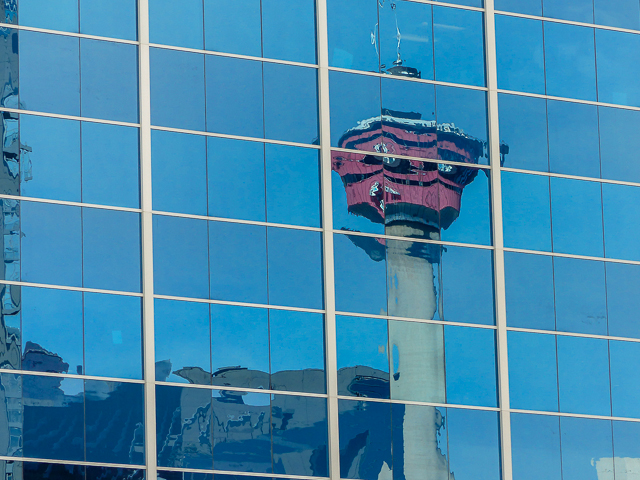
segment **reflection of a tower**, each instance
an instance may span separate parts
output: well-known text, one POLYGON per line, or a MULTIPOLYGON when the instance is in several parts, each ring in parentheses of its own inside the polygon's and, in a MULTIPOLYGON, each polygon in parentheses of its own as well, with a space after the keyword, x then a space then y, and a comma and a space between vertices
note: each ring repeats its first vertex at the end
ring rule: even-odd
MULTIPOLYGON (((384 226, 386 235, 439 241, 441 229, 448 229, 460 214, 462 190, 477 176, 478 169, 397 158, 396 155, 478 164, 485 147, 483 142, 466 134, 454 124, 423 120, 420 113, 391 111, 384 109, 381 116, 360 121, 357 126, 344 133, 338 147, 376 152, 371 154, 350 153, 334 151, 332 155, 332 169, 340 175, 345 188, 349 212, 384 226)), ((440 310, 436 288, 441 249, 440 245, 397 240, 375 241, 352 235, 351 240, 374 260, 387 262, 388 316, 433 319, 440 310)), ((391 371, 389 386, 391 399, 414 400, 445 403, 444 330, 443 325, 402 321, 391 321, 388 328, 391 371)), ((438 446, 438 435, 443 422, 436 408, 405 408, 403 422, 403 444, 394 444, 394 456, 402 454, 405 479, 429 478, 451 480, 446 458, 438 446)), ((403 67, 400 60, 388 73, 407 77, 420 75, 415 69, 403 67)), ((356 376, 348 387, 356 394, 364 390, 359 383, 371 380, 356 376)))

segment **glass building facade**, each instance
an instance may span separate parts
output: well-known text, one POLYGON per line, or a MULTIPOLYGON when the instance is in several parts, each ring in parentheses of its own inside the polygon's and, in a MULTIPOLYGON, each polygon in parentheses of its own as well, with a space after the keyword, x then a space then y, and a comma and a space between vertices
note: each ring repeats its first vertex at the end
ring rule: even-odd
POLYGON ((2 272, 0 276, 0 480, 316 480, 636 480, 640 473, 640 1, 628 0, 3 0, 0 45, 2 163, 0 173, 2 272))

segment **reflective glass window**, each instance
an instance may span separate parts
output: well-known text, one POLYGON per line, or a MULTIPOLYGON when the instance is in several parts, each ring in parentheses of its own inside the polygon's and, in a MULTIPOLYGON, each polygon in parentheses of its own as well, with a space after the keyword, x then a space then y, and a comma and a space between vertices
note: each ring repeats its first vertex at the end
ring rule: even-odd
MULTIPOLYGON (((202 215, 207 215, 207 161, 206 138, 203 136, 153 130, 151 134, 152 159, 153 205, 155 210, 202 215)), ((213 176, 217 176, 216 172, 212 172, 213 176)))
MULTIPOLYGON (((264 57, 307 63, 316 63, 315 28, 316 24, 315 7, 315 0, 261 0, 262 18, 262 33, 263 53, 264 57)), ((246 15, 246 9, 241 15, 246 15)))
POLYGON ((516 414, 511 413, 511 422, 512 453, 513 469, 513 476, 519 480, 537 480, 541 478, 552 480, 561 480, 561 464, 559 418, 545 415, 516 414))
POLYGON ((636 461, 640 456, 638 449, 640 445, 640 424, 633 422, 613 421, 612 426, 613 434, 614 454, 613 463, 614 461, 615 475, 619 478, 623 478, 631 474, 635 471, 634 465, 636 461))
POLYGON ((595 23, 597 24, 624 28, 640 30, 640 4, 634 0, 594 0, 594 9, 595 23))
POLYGON ((635 220, 640 214, 640 188, 622 185, 602 184, 603 201, 605 251, 606 257, 630 260, 640 260, 640 246, 633 240, 640 232, 640 227, 635 220))
POLYGON ((570 413, 579 413, 601 415, 611 415, 610 395, 608 342, 602 339, 584 338, 565 336, 558 336, 557 343, 559 391, 559 399, 560 411, 570 413))
POLYGON ((61 480, 85 480, 85 467, 79 465, 43 463, 39 462, 1 462, 0 470, 1 468, 4 474, 11 475, 15 478, 20 478, 24 480, 35 480, 45 478, 53 478, 61 480))
POLYGON ((153 0, 149 5, 149 33, 151 42, 156 43, 198 49, 203 49, 203 0, 184 0, 178 9, 172 0, 153 0))
POLYGON ((607 420, 565 417, 560 417, 562 454, 562 480, 595 480, 601 477, 600 471, 604 473, 607 469, 606 460, 613 458, 611 422, 607 420))
POLYGON ((22 0, 19 5, 19 24, 27 26, 48 29, 74 32, 78 32, 78 0, 60 0, 53 2, 46 0, 36 0, 26 1, 22 0))
POLYGON ((378 42, 378 33, 377 29, 378 19, 377 4, 376 0, 327 0, 328 33, 329 65, 334 67, 347 68, 368 71, 378 71, 379 67, 378 51, 376 47, 378 42))
POLYGON ((433 6, 434 39, 435 51, 435 80, 480 86, 485 86, 483 40, 483 17, 481 12, 470 11, 461 9, 433 6))
POLYGON ((105 479, 112 480, 145 480, 145 471, 141 469, 127 469, 120 467, 113 467, 87 466, 86 471, 86 480, 101 480, 105 479))
POLYGON ((191 376, 187 378, 187 373, 194 371, 211 372, 211 367, 209 305, 204 303, 174 301, 170 300, 156 299, 154 303, 155 357, 155 371, 156 381, 168 381, 186 383, 190 381, 194 383, 211 383, 211 378, 191 376))
POLYGON ((137 40, 137 4, 136 0, 80 0, 80 33, 133 40, 137 40))
MULTIPOLYGON (((258 57, 262 55, 261 38, 261 0, 243 0, 228 2, 221 0, 204 0, 204 20, 205 24, 204 35, 205 49, 235 54, 254 56, 258 57)), ((197 17, 191 17, 192 21, 197 21, 197 17)))
POLYGON ((600 183, 560 178, 550 178, 553 231, 553 251, 560 253, 570 253, 582 255, 603 257, 602 198, 600 183))
POLYGON ((596 46, 598 77, 598 100, 602 102, 634 106, 640 106, 640 89, 634 79, 640 75, 640 55, 637 51, 640 47, 640 37, 636 34, 610 31, 602 29, 596 29, 596 46))
POLYGON ((600 150, 602 174, 602 178, 625 181, 640 182, 640 163, 638 159, 640 155, 640 138, 634 134, 640 130, 640 112, 629 110, 606 107, 599 107, 600 150))
POLYGON ((506 11, 539 16, 542 15, 542 0, 495 0, 495 9, 498 10, 506 11))
POLYGON ((188 219, 154 215, 153 231, 154 273, 154 288, 156 294, 190 297, 208 298, 209 291, 208 244, 208 226, 205 220, 188 219))
POLYGON ((495 344, 495 335, 494 330, 452 326, 445 326, 444 336, 447 372, 446 378, 447 394, 447 402, 455 404, 466 404, 484 406, 497 406, 495 344))
POLYGON ((612 415, 615 417, 625 417, 640 418, 640 409, 636 400, 640 394, 640 374, 636 367, 640 358, 640 344, 635 342, 615 341, 610 341, 609 346, 611 377, 612 415))
MULTIPOLYGON (((596 74, 594 44, 594 29, 585 27, 549 22, 545 22, 544 27, 545 61, 546 71, 546 91, 548 95, 596 101, 597 97, 596 92, 596 74)), ((557 0, 559 5, 566 0, 557 0)))
POLYGON ((555 330, 555 316, 553 270, 553 257, 542 255, 535 255, 505 252, 506 304, 508 325, 512 327, 551 330, 555 330))
POLYGON ((593 23, 593 0, 543 0, 543 7, 544 15, 549 17, 582 22, 587 23, 593 23))
POLYGON ((510 401, 513 408, 529 410, 558 411, 557 373, 556 358, 556 339, 554 335, 549 335, 509 331, 508 335, 509 357, 509 383, 510 401))
POLYGON ((636 338, 640 338, 640 322, 638 318, 640 310, 640 297, 635 294, 640 286, 640 266, 614 263, 606 263, 607 304, 609 335, 636 338))
POLYGON ((205 124, 205 106, 204 59, 203 55, 192 53, 152 48, 150 54, 151 122, 155 125, 195 130, 204 130, 205 124), (176 90, 175 72, 180 72, 181 87, 176 90))

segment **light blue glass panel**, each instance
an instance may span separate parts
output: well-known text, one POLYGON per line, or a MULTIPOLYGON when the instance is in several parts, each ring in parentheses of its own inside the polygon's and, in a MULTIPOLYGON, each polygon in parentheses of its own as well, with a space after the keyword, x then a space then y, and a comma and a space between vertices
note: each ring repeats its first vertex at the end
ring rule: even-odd
POLYGON ((556 340, 554 335, 539 334, 509 331, 508 335, 509 357, 509 384, 510 400, 512 408, 529 410, 558 411, 557 371, 556 360, 556 340))
POLYGON ((82 98, 81 109, 83 116, 136 123, 138 119, 138 68, 137 47, 132 45, 86 39, 81 39, 81 54, 80 63, 82 75, 81 88, 81 94, 82 98))
POLYGON ((462 404, 493 407, 497 405, 495 343, 495 334, 493 330, 451 326, 445 326, 444 338, 445 344, 447 403, 462 404))
POLYGON ((82 286, 82 240, 81 209, 77 207, 23 201, 20 205, 21 221, 21 280, 26 282, 54 284, 78 287, 82 286))
POLYGON ((511 413, 511 430, 513 473, 514 480, 538 480, 543 478, 550 480, 561 480, 561 464, 559 418, 550 416, 541 415, 519 414, 511 413))
POLYGON ((544 27, 544 34, 547 95, 596 101, 597 97, 596 92, 596 80, 594 42, 594 32, 592 28, 549 22, 545 22, 544 27))
POLYGON ((504 236, 505 247, 520 248, 545 251, 551 251, 551 230, 550 207, 549 178, 544 176, 519 174, 508 172, 502 172, 502 189, 504 236))
MULTIPOLYGON (((207 215, 207 162, 206 137, 202 136, 154 130, 151 133, 153 200, 153 206, 154 210, 202 215, 207 215)), ((211 172, 215 176, 217 172, 211 172)))
POLYGON ((85 375, 137 379, 142 379, 142 310, 141 299, 137 297, 89 293, 84 293, 85 357, 85 375))
POLYGON ((607 302, 609 335, 636 338, 640 338, 640 297, 636 294, 640 288, 640 266, 614 263, 606 263, 607 302))
POLYGON ((498 83, 499 88, 541 94, 545 94, 545 80, 542 21, 500 15, 496 15, 496 40, 498 83))
POLYGON ((610 31, 596 28, 596 45, 598 76, 598 100, 602 102, 640 107, 640 88, 636 81, 640 73, 640 36, 634 34, 610 31))
POLYGON ((80 33, 132 40, 137 40, 137 4, 136 0, 80 0, 80 33))
POLYGON ((637 401, 640 396, 640 373, 637 367, 640 357, 640 344, 635 342, 615 341, 610 341, 609 344, 611 379, 612 413, 613 417, 621 417, 640 418, 640 406, 637 401))
POLYGON ((150 54, 151 122, 155 125, 195 130, 205 130, 205 96, 204 73, 204 56, 199 54, 152 48, 150 54), (176 72, 180 72, 180 87, 176 89, 176 72))
POLYGON ((640 3, 633 0, 594 0, 594 11, 596 24, 637 30, 640 29, 640 3))
POLYGON ((609 358, 607 340, 599 339, 564 336, 558 336, 557 343, 560 412, 602 415, 611 415, 609 379, 609 358))
POLYGON ((481 12, 470 11, 462 9, 433 6, 433 10, 435 74, 435 79, 440 81, 481 86, 485 86, 485 73, 483 45, 483 16, 481 12))
MULTIPOLYGON (((560 422, 562 453, 562 480, 600 480, 601 476, 598 471, 599 461, 613 458, 611 421, 605 420, 589 419, 581 418, 561 417, 560 422)), ((606 468, 606 464, 600 467, 606 468)))
POLYGON ((606 107, 598 107, 600 138, 600 149, 602 178, 625 181, 640 182, 640 137, 635 134, 640 130, 640 112, 631 110, 606 107))
POLYGON ((607 257, 628 260, 640 260, 640 246, 636 240, 640 234, 640 226, 636 220, 640 214, 640 188, 622 185, 602 184, 605 243, 605 253, 607 257))
POLYGON ((378 22, 377 0, 327 0, 328 34, 329 66, 345 68, 368 71, 379 71, 379 65, 377 44, 378 40, 377 26, 378 22))
POLYGON ((68 120, 28 115, 20 115, 20 142, 31 149, 28 155, 23 152, 20 178, 21 184, 20 194, 24 196, 79 202, 81 193, 80 177, 81 173, 80 160, 80 122, 68 120))
POLYGON ((261 0, 263 33, 262 31, 263 55, 269 58, 307 63, 316 63, 315 20, 315 0, 261 0))
POLYGON ((151 42, 162 44, 199 49, 203 49, 203 0, 182 0, 179 5, 172 0, 151 0, 149 4, 149 33, 151 42))
POLYGON ((80 115, 80 98, 79 39, 72 37, 39 33, 28 31, 21 31, 19 37, 19 53, 20 107, 25 109, 53 113, 72 115, 80 115))
POLYGON ((542 0, 495 0, 495 9, 505 11, 540 16, 542 15, 542 0))
POLYGON ((19 3, 19 24, 32 27, 73 32, 78 32, 78 0, 21 0, 19 3))
MULTIPOLYGON (((211 372, 211 358, 209 304, 203 303, 174 301, 170 300, 156 299, 154 303, 155 351, 155 381, 168 381, 186 383, 195 377, 186 375, 192 370, 201 370, 205 372, 211 372)), ((212 383, 210 377, 206 383, 212 383)))
POLYGON ((83 259, 84 287, 122 291, 141 292, 141 255, 140 232, 140 213, 116 211, 100 209, 83 208, 83 259))
POLYGON ((159 294, 188 297, 209 298, 208 226, 205 220, 179 218, 154 215, 153 225, 154 279, 154 293, 159 294))
POLYGON ((603 244, 601 188, 600 183, 569 179, 557 178, 550 178, 553 233, 553 251, 559 253, 569 253, 590 256, 603 257, 603 244), (579 203, 576 199, 580 199, 579 203))
POLYGON ((82 201, 88 203, 110 205, 123 207, 138 208, 140 204, 139 185, 139 132, 137 128, 110 125, 88 122, 83 122, 81 126, 82 140, 82 201))
POLYGON ((543 0, 543 6, 544 16, 587 23, 593 23, 593 0, 543 0))
POLYGON ((262 31, 261 18, 261 0, 235 0, 231 2, 223 0, 204 0, 204 20, 205 24, 204 33, 205 49, 215 51, 260 57, 262 53, 261 42, 262 31))
POLYGON ((634 465, 640 457, 640 423, 634 422, 612 421, 614 452, 614 460, 615 476, 618 478, 624 478, 635 471, 634 465))

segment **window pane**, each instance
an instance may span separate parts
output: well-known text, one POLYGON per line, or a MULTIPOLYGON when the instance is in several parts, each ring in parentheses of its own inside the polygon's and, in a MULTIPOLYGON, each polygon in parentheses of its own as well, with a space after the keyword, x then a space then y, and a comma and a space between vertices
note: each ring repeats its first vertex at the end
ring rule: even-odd
POLYGON ((595 23, 602 25, 631 29, 640 29, 640 4, 634 0, 594 0, 594 5, 595 23))
POLYGON ((605 237, 605 251, 607 257, 629 260, 640 260, 640 248, 634 240, 639 233, 636 219, 640 213, 640 188, 621 185, 603 184, 602 189, 604 207, 605 237))
MULTIPOLYGON (((260 57, 262 55, 261 48, 261 0, 237 0, 229 3, 223 0, 204 0, 205 44, 205 49, 222 52, 260 57)), ((190 15, 191 21, 197 21, 197 17, 190 15)))
POLYGON ((333 67, 347 68, 368 71, 379 71, 379 66, 377 43, 377 34, 378 14, 376 6, 376 0, 327 0, 328 34, 329 65, 333 67))
POLYGON ((636 399, 640 393, 640 373, 636 367, 640 358, 640 344, 635 342, 615 341, 610 341, 609 346, 611 375, 612 397, 612 415, 615 417, 623 417, 640 418, 640 408, 636 399))
POLYGON ((80 0, 80 33, 132 40, 137 40, 137 4, 136 0, 80 0))
POLYGON ((598 99, 602 102, 634 106, 640 106, 640 89, 635 81, 640 73, 638 49, 640 48, 640 35, 597 29, 596 40, 598 75, 598 99))
POLYGON ((514 479, 523 480, 537 480, 543 478, 551 480, 561 480, 560 436, 559 427, 559 418, 543 415, 511 414, 512 454, 514 479))
POLYGON ((593 4, 592 0, 543 0, 544 15, 549 17, 588 23, 593 23, 593 4))
MULTIPOLYGON (((263 30, 262 39, 265 57, 307 63, 316 63, 315 24, 315 0, 261 0, 263 30)), ((244 10, 241 15, 247 15, 244 10)))
POLYGON ((40 28, 73 32, 78 32, 78 0, 58 0, 54 2, 47 0, 34 0, 26 1, 22 0, 19 5, 19 24, 28 26, 40 28))
POLYGON ((149 5, 149 18, 150 42, 199 49, 203 48, 203 5, 202 0, 183 0, 178 9, 172 0, 153 0, 149 5))
POLYGON ((602 178, 625 181, 640 182, 640 163, 637 159, 640 155, 640 138, 635 136, 635 132, 640 130, 640 112, 629 110, 605 107, 598 107, 600 138, 600 150, 602 174, 602 178))
POLYGON ((640 425, 636 422, 632 422, 612 421, 613 431, 613 436, 615 456, 613 460, 615 468, 615 475, 619 478, 623 478, 635 471, 634 465, 636 461, 640 456, 638 449, 640 445, 640 425))
POLYGON ((640 312, 640 297, 635 294, 640 286, 640 266, 614 263, 606 263, 607 303, 609 335, 636 338, 640 338, 640 324, 638 312, 640 312))
POLYGON ((562 451, 562 480, 599 480, 600 476, 599 469, 599 462, 594 459, 605 459, 613 457, 612 444, 611 422, 607 420, 600 420, 580 418, 560 417, 562 451))
POLYGON ((495 0, 495 9, 498 10, 513 12, 525 14, 541 16, 542 14, 542 0, 495 0))

